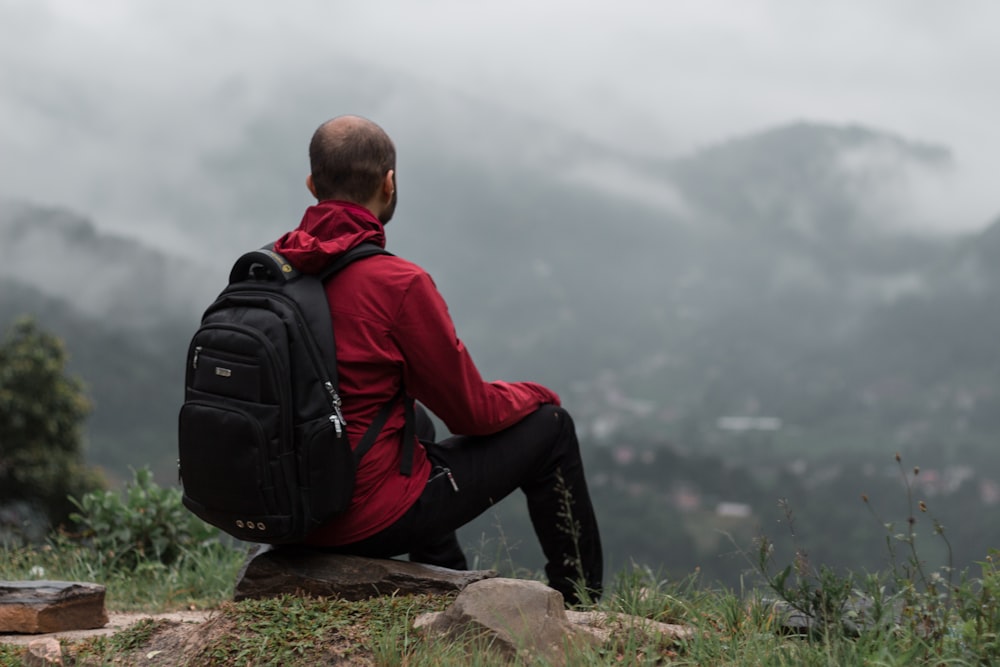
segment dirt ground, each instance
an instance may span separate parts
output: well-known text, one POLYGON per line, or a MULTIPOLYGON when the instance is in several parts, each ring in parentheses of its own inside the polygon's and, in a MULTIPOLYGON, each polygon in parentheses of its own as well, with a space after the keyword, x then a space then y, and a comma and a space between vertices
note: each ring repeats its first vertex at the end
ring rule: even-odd
POLYGON ((109 612, 109 621, 104 627, 96 629, 71 631, 43 634, 32 634, 0 633, 0 644, 26 645, 36 640, 44 638, 54 638, 58 640, 76 641, 102 635, 112 635, 144 619, 151 619, 175 622, 181 626, 190 625, 193 629, 195 624, 206 623, 214 612, 210 611, 178 611, 168 613, 156 614, 136 612, 109 612))
MULTIPOLYGON (((0 634, 0 644, 9 644, 27 647, 31 642, 46 638, 52 638, 62 642, 64 659, 81 666, 105 664, 102 660, 77 654, 86 646, 86 639, 115 634, 142 620, 149 619, 156 621, 156 628, 142 645, 134 646, 115 656, 114 664, 124 666, 136 665, 164 667, 187 667, 204 661, 201 652, 219 640, 239 635, 240 629, 230 617, 216 611, 182 611, 162 614, 138 613, 109 613, 109 622, 104 628, 45 634, 0 634)), ((337 636, 314 647, 312 655, 303 656, 304 664, 331 664, 370 667, 374 664, 369 651, 358 649, 357 642, 346 636, 337 636)))

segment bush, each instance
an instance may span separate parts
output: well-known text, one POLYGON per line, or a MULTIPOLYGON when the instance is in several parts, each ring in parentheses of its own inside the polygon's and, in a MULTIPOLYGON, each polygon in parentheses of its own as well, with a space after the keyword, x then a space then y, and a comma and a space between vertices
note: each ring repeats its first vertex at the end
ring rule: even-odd
POLYGON ((12 518, 0 518, 10 536, 29 541, 48 531, 49 525, 58 526, 65 522, 73 508, 66 499, 69 495, 86 493, 105 486, 99 472, 86 465, 83 458, 83 423, 90 409, 81 381, 66 374, 67 355, 60 339, 40 329, 32 318, 24 318, 15 323, 0 343, 0 509, 12 518), (32 517, 32 525, 24 530, 24 517, 32 517), (44 517, 44 521, 38 521, 38 512, 44 517), (49 524, 39 528, 38 523, 49 524))
POLYGON ((182 504, 180 489, 172 488, 161 488, 153 480, 153 475, 147 467, 133 472, 133 479, 121 494, 108 491, 91 492, 79 499, 69 498, 79 511, 71 514, 70 518, 79 528, 76 538, 86 541, 97 553, 103 565, 119 568, 131 568, 142 562, 157 562, 167 565, 174 563, 185 551, 218 543, 219 532, 190 513, 182 504))

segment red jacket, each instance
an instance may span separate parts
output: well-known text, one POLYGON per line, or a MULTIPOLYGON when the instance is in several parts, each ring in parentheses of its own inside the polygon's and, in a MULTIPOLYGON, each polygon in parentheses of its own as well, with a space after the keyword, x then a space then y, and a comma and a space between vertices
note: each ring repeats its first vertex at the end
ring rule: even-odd
MULTIPOLYGON (((457 335, 446 306, 429 275, 414 264, 396 256, 376 255, 349 265, 331 280, 327 286, 337 351, 340 390, 349 438, 355 447, 382 405, 395 395, 401 382, 409 395, 417 399, 442 420, 453 434, 487 435, 511 426, 545 403, 560 403, 557 394, 536 383, 485 382, 457 335)), ((334 546, 359 541, 391 525, 411 507, 425 487, 430 467, 424 448, 417 443, 411 477, 400 474, 401 438, 405 420, 401 403, 390 417, 371 450, 363 457, 356 478, 356 486, 349 510, 306 537, 309 544, 334 546)), ((284 235, 274 246, 298 269, 307 273, 320 272, 333 256, 367 240, 385 246, 384 226, 367 210, 349 202, 325 201, 307 209, 298 228, 284 235)))

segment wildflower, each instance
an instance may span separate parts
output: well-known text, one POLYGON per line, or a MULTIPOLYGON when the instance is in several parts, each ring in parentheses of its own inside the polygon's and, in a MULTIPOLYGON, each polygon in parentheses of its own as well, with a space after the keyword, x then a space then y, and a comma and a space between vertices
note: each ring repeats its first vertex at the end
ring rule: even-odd
POLYGON ((32 578, 36 579, 40 579, 44 578, 46 573, 45 568, 39 565, 35 565, 29 570, 29 574, 32 578))

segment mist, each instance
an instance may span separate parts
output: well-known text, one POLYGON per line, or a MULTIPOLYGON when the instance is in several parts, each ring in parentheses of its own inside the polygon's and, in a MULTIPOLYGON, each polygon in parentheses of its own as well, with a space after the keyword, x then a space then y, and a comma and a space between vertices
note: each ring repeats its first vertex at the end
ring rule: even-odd
MULTIPOLYGON (((209 157, 256 140, 254 128, 263 118, 284 126, 283 142, 259 147, 254 159, 283 165, 267 176, 300 187, 301 205, 307 204, 305 146, 312 129, 328 117, 348 112, 366 114, 387 128, 398 143, 402 168, 416 170, 413 147, 432 135, 443 153, 466 151, 487 165, 497 152, 513 153, 542 170, 608 171, 606 167, 559 163, 569 147, 593 144, 608 150, 662 160, 683 157, 703 148, 790 121, 858 123, 948 148, 954 157, 951 173, 900 185, 900 203, 922 213, 912 223, 934 231, 981 229, 1000 209, 989 181, 996 168, 1000 131, 992 118, 1000 91, 984 84, 998 48, 988 27, 1000 22, 1000 7, 984 0, 942 9, 901 2, 798 6, 772 0, 750 2, 662 3, 636 0, 620 3, 515 2, 484 6, 458 2, 338 4, 304 0, 284 4, 180 1, 169 4, 107 0, 80 5, 69 0, 0 2, 1 111, 9 129, 0 138, 1 196, 65 206, 92 216, 99 225, 179 248, 191 247, 175 219, 192 209, 228 210, 224 203, 240 194, 218 188, 209 157), (290 81, 314 95, 308 114, 287 108, 290 81), (523 124, 543 128, 528 137, 523 124), (345 77, 362 84, 345 91, 345 77)), ((626 174, 619 191, 668 206, 678 204, 668 185, 658 189, 626 174)), ((289 205, 287 227, 298 213, 289 205)))
POLYGON ((713 502, 746 502, 754 515, 735 529, 744 538, 773 516, 775 493, 790 497, 832 538, 810 549, 818 560, 879 568, 868 541, 835 539, 856 532, 857 514, 842 497, 895 489, 883 466, 895 450, 928 470, 963 472, 960 493, 927 488, 953 517, 981 517, 956 527, 957 560, 971 564, 1000 539, 1000 504, 982 489, 998 488, 995 441, 1000 407, 994 348, 1000 333, 1000 195, 997 190, 1000 90, 990 85, 1000 5, 984 0, 942 5, 852 0, 825 6, 768 0, 464 3, 453 0, 371 3, 102 0, 0 0, 0 237, 13 255, 0 271, 0 322, 31 311, 68 343, 74 370, 87 380, 96 408, 88 426, 88 458, 120 479, 147 462, 167 484, 176 479, 175 435, 185 347, 200 312, 221 288, 234 258, 294 227, 311 201, 304 185, 309 137, 322 121, 345 112, 365 115, 382 125, 397 142, 400 206, 387 232, 390 249, 431 271, 485 378, 538 380, 557 390, 571 409, 594 472, 594 493, 619 563, 647 561, 729 577, 737 571, 705 532, 716 521, 713 502), (697 511, 674 505, 675 490, 701 494, 697 511), (743 432, 719 424, 771 424, 775 430, 743 432))

